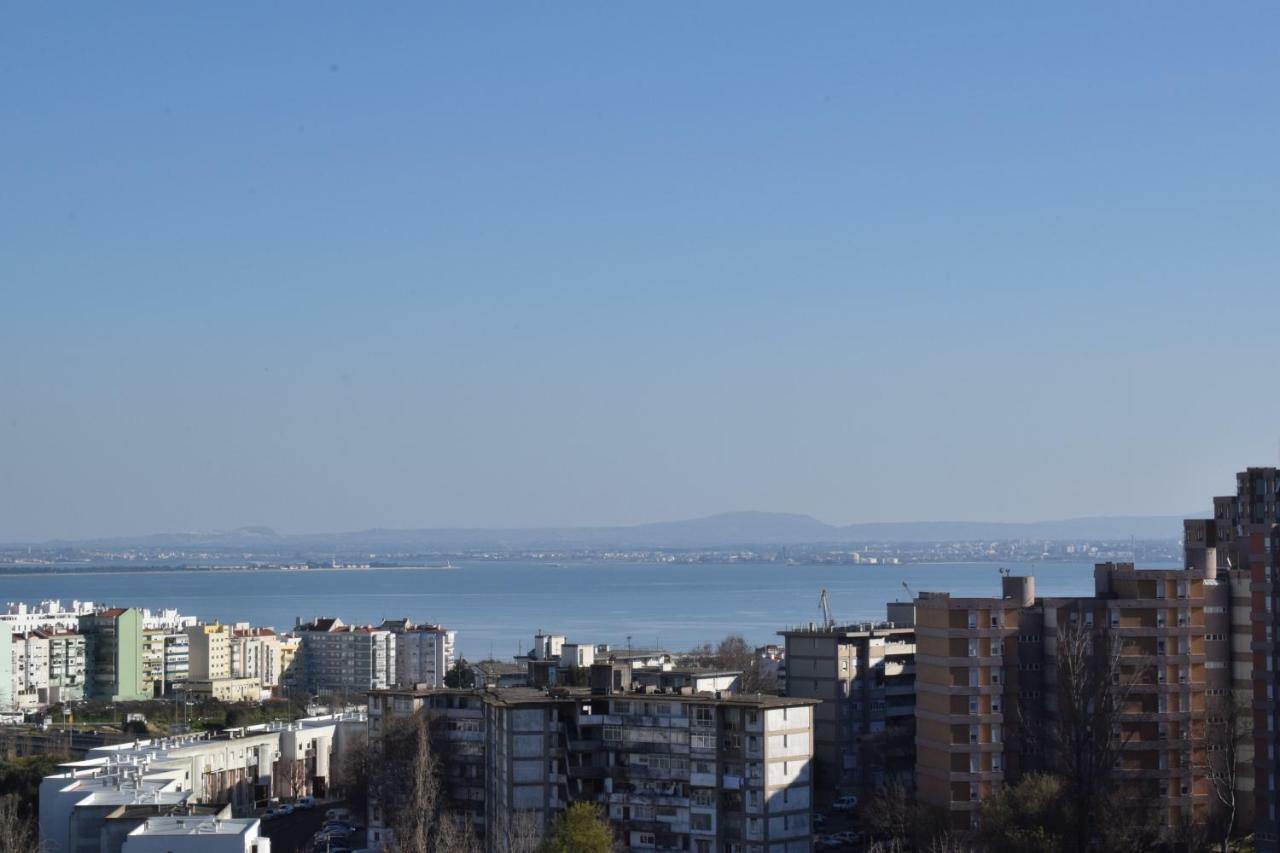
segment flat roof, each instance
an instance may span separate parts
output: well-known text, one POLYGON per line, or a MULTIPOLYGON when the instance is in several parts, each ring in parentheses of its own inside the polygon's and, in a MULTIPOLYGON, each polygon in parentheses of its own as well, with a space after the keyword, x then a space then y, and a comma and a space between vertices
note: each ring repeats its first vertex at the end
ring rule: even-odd
POLYGON ((766 694, 693 693, 685 694, 671 692, 633 691, 604 694, 594 693, 588 688, 572 687, 558 687, 547 689, 524 687, 478 689, 432 688, 422 689, 388 689, 369 691, 370 695, 426 697, 433 696, 469 696, 500 705, 539 704, 550 702, 586 701, 603 699, 672 701, 687 704, 725 704, 748 707, 771 708, 819 705, 822 700, 798 697, 789 697, 766 694))
POLYGON ((147 835, 181 836, 196 835, 242 835, 257 829, 260 821, 256 818, 215 818, 200 816, 163 816, 149 818, 128 834, 132 836, 147 835))

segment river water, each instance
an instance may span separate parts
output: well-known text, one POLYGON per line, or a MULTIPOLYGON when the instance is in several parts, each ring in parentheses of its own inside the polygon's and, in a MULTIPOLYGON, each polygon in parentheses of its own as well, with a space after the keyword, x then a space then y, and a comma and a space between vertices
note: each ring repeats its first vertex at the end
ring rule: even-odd
POLYGON ((999 595, 1001 564, 1017 574, 1034 574, 1039 595, 1084 595, 1092 591, 1092 562, 913 564, 898 566, 844 566, 753 564, 650 564, 598 562, 559 564, 512 561, 459 563, 453 568, 325 570, 194 571, 31 575, 0 574, 0 601, 37 601, 48 598, 89 600, 118 606, 173 607, 207 621, 246 622, 288 630, 298 617, 337 616, 347 623, 378 623, 384 618, 407 617, 420 622, 437 622, 457 630, 459 652, 470 659, 526 651, 538 629, 566 635, 573 641, 666 648, 681 650, 739 633, 754 645, 776 641, 778 629, 819 620, 818 596, 825 587, 835 616, 841 623, 884 618, 884 602, 908 599, 904 582, 914 591, 946 591, 956 595, 999 595))

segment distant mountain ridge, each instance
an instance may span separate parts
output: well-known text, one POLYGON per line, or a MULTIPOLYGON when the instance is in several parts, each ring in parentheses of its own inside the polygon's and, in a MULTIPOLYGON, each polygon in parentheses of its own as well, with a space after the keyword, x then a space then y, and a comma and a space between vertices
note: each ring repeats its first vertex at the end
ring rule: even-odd
MULTIPOLYGON (((695 519, 614 527, 373 529, 348 533, 282 534, 268 527, 246 527, 233 530, 46 542, 44 546, 281 548, 314 549, 407 550, 581 548, 707 548, 739 546, 933 542, 1032 539, 1151 540, 1180 538, 1184 516, 1101 516, 1023 523, 954 521, 861 523, 842 526, 830 525, 804 514, 748 511, 723 513, 695 519)), ((1211 513, 1192 513, 1184 517, 1211 517, 1211 513)))

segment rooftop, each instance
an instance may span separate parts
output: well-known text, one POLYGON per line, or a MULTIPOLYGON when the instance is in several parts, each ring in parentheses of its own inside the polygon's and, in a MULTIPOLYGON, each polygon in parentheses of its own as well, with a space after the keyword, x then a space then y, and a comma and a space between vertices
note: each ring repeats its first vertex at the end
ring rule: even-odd
POLYGON ((608 698, 622 699, 637 698, 649 698, 688 704, 719 704, 761 708, 773 708, 818 705, 821 700, 768 694, 684 693, 644 689, 608 694, 593 693, 589 688, 569 687, 556 687, 544 689, 524 687, 469 689, 441 688, 394 688, 370 691, 369 696, 476 696, 491 704, 507 706, 562 701, 587 701, 608 698))
POLYGON ((241 835, 252 832, 256 834, 259 823, 258 818, 215 818, 200 816, 165 816, 149 818, 141 825, 128 834, 132 836, 145 835, 175 835, 179 836, 216 834, 221 835, 241 835))

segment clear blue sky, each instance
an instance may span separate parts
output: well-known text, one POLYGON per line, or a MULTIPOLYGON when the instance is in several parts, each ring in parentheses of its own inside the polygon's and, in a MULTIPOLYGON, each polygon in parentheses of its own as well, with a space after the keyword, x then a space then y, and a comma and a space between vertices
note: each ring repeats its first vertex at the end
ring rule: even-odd
POLYGON ((633 523, 744 508, 806 512, 830 522, 938 519, 1025 520, 1103 513, 1178 513, 1205 507, 1243 465, 1276 463, 1280 408, 1274 381, 1280 293, 1280 7, 1274 3, 871 3, 235 4, 9 5, 0 15, 0 541, 268 524, 292 532, 399 526, 633 523))

